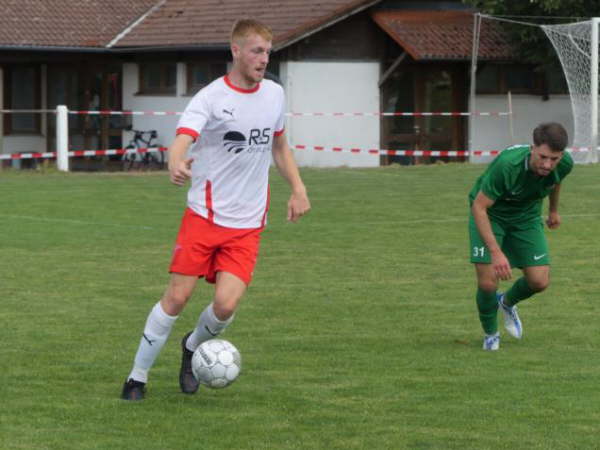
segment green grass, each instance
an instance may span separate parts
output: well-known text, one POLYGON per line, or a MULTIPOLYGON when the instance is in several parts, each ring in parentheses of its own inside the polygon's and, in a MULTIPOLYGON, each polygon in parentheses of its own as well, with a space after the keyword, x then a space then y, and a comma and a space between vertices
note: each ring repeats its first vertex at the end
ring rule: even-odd
POLYGON ((241 378, 228 389, 185 396, 178 392, 179 341, 209 300, 212 288, 202 281, 152 371, 146 401, 132 405, 119 399, 120 388, 130 368, 147 314, 166 286, 169 257, 185 202, 185 191, 170 185, 165 175, 0 172, 0 449, 585 449, 598 447, 600 359, 597 233, 600 221, 600 167, 576 167, 561 191, 562 228, 548 233, 554 263, 551 288, 520 306, 525 333, 522 342, 504 336, 499 353, 483 353, 474 297, 474 272, 468 261, 466 194, 483 166, 445 165, 368 169, 302 170, 314 210, 297 225, 284 222, 288 189, 276 174, 272 179, 272 209, 253 283, 225 337, 240 348, 244 364, 241 378))

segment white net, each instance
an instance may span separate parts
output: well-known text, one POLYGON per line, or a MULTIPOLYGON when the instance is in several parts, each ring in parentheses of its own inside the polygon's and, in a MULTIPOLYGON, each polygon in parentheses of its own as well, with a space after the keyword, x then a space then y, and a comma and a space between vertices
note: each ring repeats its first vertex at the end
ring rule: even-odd
POLYGON ((552 43, 560 59, 568 85, 573 113, 574 133, 572 144, 575 150, 572 154, 575 161, 580 163, 597 162, 597 151, 576 151, 580 149, 590 149, 592 142, 592 101, 591 51, 592 21, 585 21, 568 24, 552 25, 540 25, 552 43))

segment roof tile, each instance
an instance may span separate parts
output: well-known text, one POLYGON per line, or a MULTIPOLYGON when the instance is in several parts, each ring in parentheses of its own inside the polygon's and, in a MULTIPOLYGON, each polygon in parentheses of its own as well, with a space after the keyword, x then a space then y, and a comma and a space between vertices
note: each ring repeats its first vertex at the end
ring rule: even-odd
MULTIPOLYGON (((472 52, 473 30, 473 19, 474 15, 472 11, 448 11, 398 10, 390 11, 380 10, 372 13, 373 20, 416 60, 446 60, 450 59, 467 60, 471 58, 472 52)), ((500 60, 510 59, 514 54, 502 29, 496 22, 488 21, 483 21, 481 25, 479 47, 479 59, 500 60)))
POLYGON ((127 26, 149 10, 158 0, 2 0, 3 11, 0 15, 0 45, 30 47, 35 46, 84 47, 103 47, 127 26))

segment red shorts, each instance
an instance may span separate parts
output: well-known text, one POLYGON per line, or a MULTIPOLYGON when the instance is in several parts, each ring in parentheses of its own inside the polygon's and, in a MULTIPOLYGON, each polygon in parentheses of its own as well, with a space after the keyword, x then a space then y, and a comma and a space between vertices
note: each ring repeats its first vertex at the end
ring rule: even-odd
POLYGON ((169 271, 173 273, 203 277, 210 283, 215 283, 217 272, 222 271, 228 272, 238 277, 248 285, 251 281, 258 254, 261 234, 263 228, 237 229, 224 227, 210 222, 206 219, 187 208, 184 214, 177 238, 169 271))

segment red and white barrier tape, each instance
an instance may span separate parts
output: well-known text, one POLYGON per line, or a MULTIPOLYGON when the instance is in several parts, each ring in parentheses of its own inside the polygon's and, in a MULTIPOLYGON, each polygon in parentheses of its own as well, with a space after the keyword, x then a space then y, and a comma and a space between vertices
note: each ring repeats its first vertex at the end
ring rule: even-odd
MULTIPOLYGON (((482 112, 477 111, 473 112, 291 112, 285 113, 286 116, 299 117, 354 117, 375 116, 379 117, 400 116, 493 116, 507 116, 511 114, 510 112, 482 112)), ((83 110, 81 111, 69 111, 69 114, 84 115, 152 115, 156 116, 177 115, 181 115, 183 112, 167 111, 117 111, 103 110, 97 111, 83 110)))
POLYGON ((81 111, 70 111, 67 113, 77 115, 151 115, 158 116, 177 115, 181 115, 183 112, 169 111, 121 111, 99 110, 95 110, 91 111, 87 110, 83 110, 81 111))
POLYGON ((409 116, 407 117, 416 116, 414 117, 421 116, 507 116, 511 114, 510 112, 481 112, 477 111, 473 112, 420 112, 415 112, 313 112, 290 112, 285 114, 288 116, 307 116, 346 117, 369 116, 389 117, 392 116, 409 116))
MULTIPOLYGON (((291 148, 298 150, 305 150, 352 153, 363 153, 386 156, 384 155, 393 156, 441 156, 456 157, 467 156, 469 155, 469 151, 419 150, 400 150, 378 149, 345 148, 339 147, 309 146, 301 145, 296 145, 291 148)), ((489 151, 474 151, 473 154, 479 155, 481 154, 496 155, 500 152, 497 150, 493 150, 489 151)))
MULTIPOLYGON (((169 149, 166 147, 149 147, 151 148, 125 149, 91 150, 77 150, 68 152, 68 157, 98 156, 119 155, 135 153, 164 152, 169 149)), ((33 159, 51 159, 56 158, 57 154, 56 152, 49 152, 41 153, 34 152, 30 153, 0 154, 0 160, 10 160, 33 159)))
MULTIPOLYGON (((477 156, 495 156, 502 152, 502 150, 475 150, 471 151, 465 150, 402 150, 380 149, 367 149, 355 148, 333 147, 317 146, 295 145, 291 148, 298 150, 326 151, 333 152, 365 153, 394 156, 398 155, 407 156, 414 156, 459 157, 472 155, 477 156)), ((571 153, 576 152, 588 152, 588 147, 573 147, 566 150, 571 153)))
MULTIPOLYGON (((331 152, 361 153, 385 156, 421 156, 444 157, 465 157, 471 154, 475 156, 496 156, 503 150, 475 150, 471 151, 463 150, 406 150, 374 149, 315 146, 295 145, 290 147, 296 150, 307 150, 331 152)), ((151 148, 128 149, 88 150, 81 150, 69 151, 69 157, 95 156, 120 155, 134 153, 161 152, 167 151, 168 147, 149 147, 151 148)), ((48 152, 46 153, 24 153, 0 154, 0 160, 13 160, 26 159, 49 158, 56 158, 56 152, 48 152)), ((575 147, 566 149, 571 153, 578 152, 587 152, 589 148, 583 147, 575 147)))

